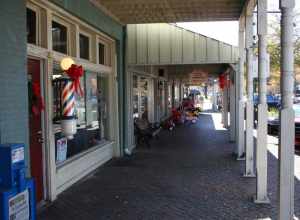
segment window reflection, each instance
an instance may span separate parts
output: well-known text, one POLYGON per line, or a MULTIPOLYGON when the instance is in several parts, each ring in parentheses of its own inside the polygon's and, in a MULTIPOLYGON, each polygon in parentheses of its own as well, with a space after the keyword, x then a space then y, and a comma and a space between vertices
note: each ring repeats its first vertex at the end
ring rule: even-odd
POLYGON ((26 19, 27 25, 27 42, 31 44, 37 44, 37 38, 36 40, 37 32, 37 27, 36 12, 28 8, 27 9, 27 15, 26 19))
POLYGON ((66 54, 67 54, 67 27, 61 24, 54 21, 52 21, 52 36, 53 46, 53 50, 66 54))
POLYGON ((86 36, 82 34, 80 34, 79 37, 80 54, 80 58, 84 59, 89 60, 90 56, 89 58, 89 38, 86 36))
POLYGON ((63 86, 62 81, 67 78, 59 69, 58 65, 55 65, 56 67, 53 72, 53 116, 54 114, 53 123, 55 138, 57 164, 60 163, 74 156, 91 148, 99 145, 106 139, 107 123, 107 99, 106 101, 107 79, 98 74, 90 72, 85 72, 85 76, 81 78, 81 85, 85 95, 82 97, 75 95, 76 103, 75 109, 77 122, 77 132, 72 140, 66 140, 61 130, 60 121, 62 113, 61 98, 61 93, 63 86), (61 147, 62 143, 66 143, 66 147, 61 147))
POLYGON ((133 75, 133 116, 134 118, 139 117, 145 112, 149 112, 148 109, 148 80, 146 77, 136 76, 138 75, 133 75))

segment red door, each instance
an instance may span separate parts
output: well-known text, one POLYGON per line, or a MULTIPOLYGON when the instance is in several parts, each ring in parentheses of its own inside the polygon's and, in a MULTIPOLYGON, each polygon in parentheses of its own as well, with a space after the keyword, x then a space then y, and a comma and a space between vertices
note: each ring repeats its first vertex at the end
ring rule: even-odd
POLYGON ((30 154, 31 176, 34 178, 36 186, 36 194, 37 202, 43 201, 43 151, 42 146, 43 136, 41 122, 41 113, 32 107, 36 104, 36 91, 33 87, 40 87, 40 60, 28 59, 28 86, 29 108, 29 116, 30 150, 30 154))

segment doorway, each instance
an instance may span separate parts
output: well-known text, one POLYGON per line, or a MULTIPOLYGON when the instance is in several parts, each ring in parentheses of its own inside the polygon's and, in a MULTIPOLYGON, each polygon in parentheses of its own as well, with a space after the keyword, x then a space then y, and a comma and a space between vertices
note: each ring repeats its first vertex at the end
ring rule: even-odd
POLYGON ((42 119, 42 113, 44 106, 42 99, 41 79, 41 60, 29 59, 27 61, 28 87, 29 109, 29 132, 30 140, 29 138, 30 148, 30 157, 31 177, 35 180, 36 190, 36 196, 37 202, 41 202, 44 198, 44 186, 43 182, 44 177, 43 168, 43 142, 42 119))
POLYGON ((149 119, 149 111, 148 107, 149 103, 149 79, 145 77, 141 76, 133 75, 133 116, 134 118, 138 118, 142 116, 144 112, 146 112, 149 119))

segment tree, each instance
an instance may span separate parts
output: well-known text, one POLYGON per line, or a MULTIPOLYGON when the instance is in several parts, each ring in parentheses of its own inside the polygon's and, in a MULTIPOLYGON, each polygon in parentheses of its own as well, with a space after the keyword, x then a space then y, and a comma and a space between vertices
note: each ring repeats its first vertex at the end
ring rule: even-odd
MULTIPOLYGON (((270 68, 271 72, 270 74, 269 83, 279 88, 280 78, 280 59, 281 55, 280 36, 280 16, 278 15, 274 15, 276 16, 272 16, 272 19, 269 25, 269 33, 270 31, 268 42, 268 51, 270 55, 270 63, 271 67, 270 68)), ((296 12, 294 18, 294 23, 295 31, 294 44, 295 50, 294 48, 295 62, 295 75, 296 81, 300 81, 300 12, 296 12)))

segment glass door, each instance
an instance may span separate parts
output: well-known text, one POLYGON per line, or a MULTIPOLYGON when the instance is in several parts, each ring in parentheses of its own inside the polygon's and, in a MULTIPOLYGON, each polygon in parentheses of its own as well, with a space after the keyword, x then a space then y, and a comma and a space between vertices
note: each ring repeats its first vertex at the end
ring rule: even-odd
POLYGON ((134 75, 133 78, 133 116, 134 118, 141 117, 146 111, 146 114, 148 114, 149 90, 149 81, 146 77, 134 75))

